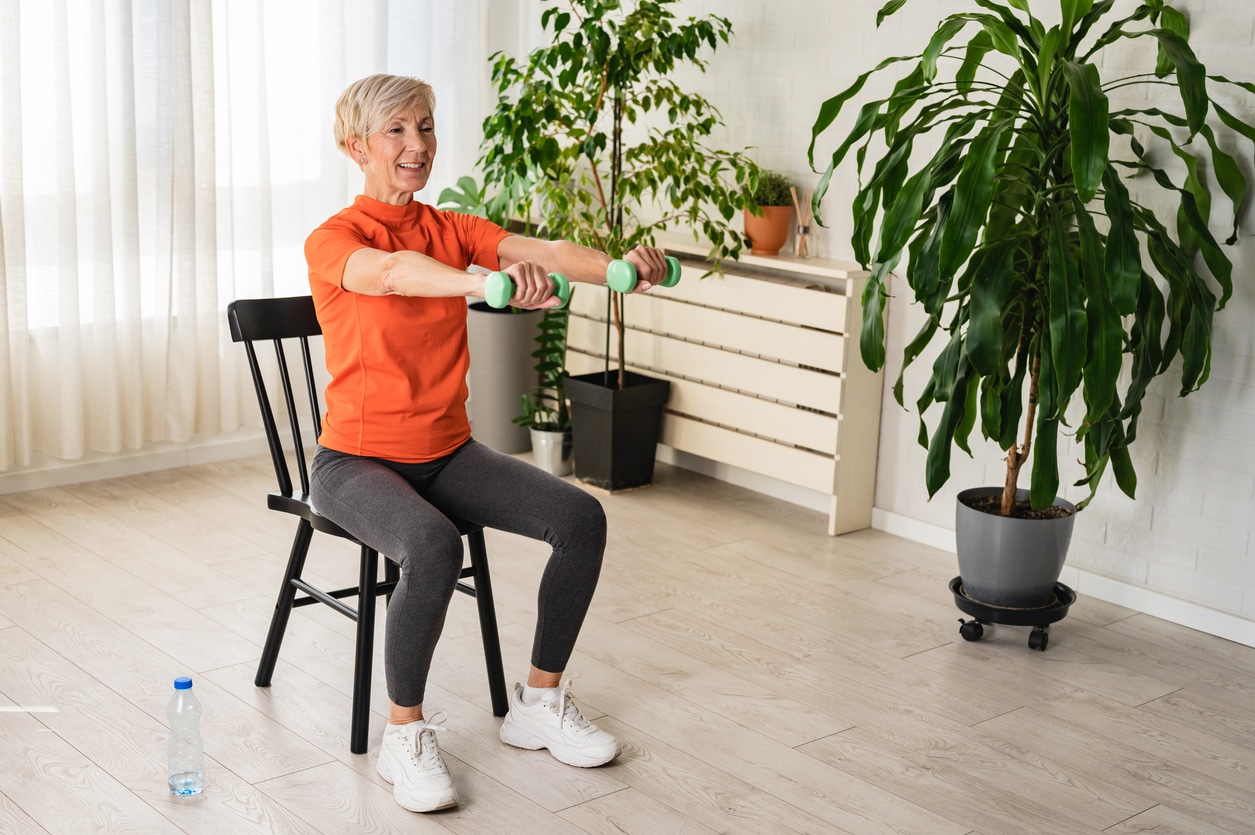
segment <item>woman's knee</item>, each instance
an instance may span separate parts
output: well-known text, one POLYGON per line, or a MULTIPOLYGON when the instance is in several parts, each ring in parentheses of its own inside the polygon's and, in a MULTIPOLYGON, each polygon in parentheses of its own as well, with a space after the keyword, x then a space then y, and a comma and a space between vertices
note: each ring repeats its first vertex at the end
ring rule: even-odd
POLYGON ((576 488, 563 504, 563 511, 554 529, 557 540, 561 543, 579 543, 582 549, 594 551, 599 557, 604 548, 607 536, 607 521, 604 509, 596 497, 576 488))
POLYGON ((464 552, 461 534, 453 523, 447 520, 435 523, 413 520, 413 524, 401 524, 394 531, 394 537, 398 544, 397 553, 388 555, 404 569, 419 565, 423 566, 423 570, 455 577, 460 571, 464 561, 464 552))

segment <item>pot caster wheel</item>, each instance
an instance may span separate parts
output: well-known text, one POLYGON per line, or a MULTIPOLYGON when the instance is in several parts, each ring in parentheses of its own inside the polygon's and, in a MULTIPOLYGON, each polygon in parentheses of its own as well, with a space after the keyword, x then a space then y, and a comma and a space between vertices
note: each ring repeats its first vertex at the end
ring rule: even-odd
POLYGON ((1029 648, 1034 650, 1043 651, 1047 648, 1049 641, 1049 637, 1048 633, 1044 628, 1034 628, 1029 637, 1028 642, 1029 648))
POLYGON ((984 635, 983 625, 977 620, 967 621, 960 619, 960 625, 959 633, 965 640, 970 642, 980 640, 984 635))

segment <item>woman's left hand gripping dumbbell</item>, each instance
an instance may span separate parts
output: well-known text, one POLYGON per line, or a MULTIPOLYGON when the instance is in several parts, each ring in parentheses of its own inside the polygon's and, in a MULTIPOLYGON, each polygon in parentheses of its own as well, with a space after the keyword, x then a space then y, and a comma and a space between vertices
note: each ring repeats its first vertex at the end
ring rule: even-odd
POLYGON ((546 274, 543 268, 534 262, 523 261, 510 266, 507 270, 490 273, 485 277, 484 298, 491 307, 501 308, 507 305, 527 309, 562 307, 568 303, 570 296, 570 284, 566 277, 559 273, 546 274))
POLYGON ((664 251, 658 248, 639 245, 627 253, 621 261, 612 262, 612 266, 607 272, 607 282, 615 290, 622 292, 642 292, 657 286, 672 286, 679 281, 679 263, 675 259, 665 255, 664 251), (631 265, 632 270, 624 266, 624 262, 631 265))

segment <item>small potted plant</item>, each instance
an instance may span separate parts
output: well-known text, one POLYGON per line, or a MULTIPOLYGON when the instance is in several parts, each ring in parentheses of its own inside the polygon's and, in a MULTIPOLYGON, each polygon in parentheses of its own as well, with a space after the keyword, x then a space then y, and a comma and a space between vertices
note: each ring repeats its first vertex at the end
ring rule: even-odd
MULTIPOLYGON (((496 111, 484 121, 479 165, 486 185, 505 195, 513 216, 537 211, 542 234, 591 246, 619 259, 639 244, 654 245, 656 234, 676 225, 710 241, 712 262, 740 254, 744 238, 729 223, 748 202, 747 186, 759 169, 745 153, 722 151, 706 144, 723 121, 703 96, 681 90, 671 78, 680 67, 706 68, 700 53, 730 39, 731 23, 717 16, 678 20, 671 8, 678 0, 641 0, 610 3, 599 0, 567 0, 546 5, 540 20, 552 42, 531 52, 524 63, 502 53, 493 56, 493 83, 499 95, 496 111)), ((571 397, 576 478, 613 491, 649 485, 669 382, 626 371, 622 296, 609 292, 605 322, 617 335, 617 374, 611 372, 609 349, 604 372, 569 377, 565 391, 571 397)))
MULTIPOLYGON (((920 413, 939 405, 940 419, 920 425, 930 497, 949 479, 952 448, 968 451, 973 428, 1007 454, 1004 484, 962 491, 958 497, 956 533, 963 593, 992 607, 1047 607, 1066 555, 1074 509, 1084 509, 1109 469, 1119 489, 1133 498, 1137 480, 1130 451, 1150 381, 1171 369, 1179 376, 1182 397, 1199 388, 1209 376, 1213 314, 1232 296, 1232 264, 1212 230, 1225 229, 1229 246, 1237 241, 1237 216, 1250 192, 1248 166, 1229 153, 1233 138, 1255 139, 1255 127, 1227 109, 1211 91, 1255 91, 1255 85, 1208 74, 1189 43, 1186 16, 1161 0, 1126 6, 1088 0, 1063 0, 1059 23, 1038 20, 1024 0, 973 0, 971 9, 944 17, 922 55, 885 60, 821 106, 812 135, 823 135, 872 74, 893 67, 905 68, 890 94, 862 104, 849 132, 833 153, 813 200, 816 211, 834 170, 854 148, 860 179, 853 205, 853 249, 869 271, 860 344, 864 364, 877 370, 885 363, 884 311, 890 273, 909 252, 902 292, 920 306, 925 324, 904 349, 903 371, 934 342, 940 350, 916 405, 920 413), (1076 485, 1090 492, 1074 506, 1060 497, 1059 437, 1072 437, 1084 471, 1076 485), (1018 489, 1021 469, 1031 460, 1030 489, 1018 489), (1218 186, 1227 199, 1213 205, 1210 186, 1218 186), (1119 60, 1102 60, 1108 46, 1120 49, 1119 60)), ((877 14, 877 26, 907 1, 891 0, 877 14)), ((902 375, 893 390, 903 404, 902 375)))
POLYGON ((793 186, 784 175, 776 171, 764 169, 759 172, 757 177, 751 176, 748 191, 750 204, 743 209, 744 230, 751 246, 751 254, 776 256, 787 240, 793 211, 793 186))
POLYGON ((572 437, 570 416, 565 391, 565 383, 568 376, 565 363, 569 309, 546 309, 536 337, 537 348, 530 355, 536 359, 535 368, 539 381, 536 391, 521 396, 522 413, 512 422, 529 430, 534 462, 538 466, 560 477, 572 472, 572 437))

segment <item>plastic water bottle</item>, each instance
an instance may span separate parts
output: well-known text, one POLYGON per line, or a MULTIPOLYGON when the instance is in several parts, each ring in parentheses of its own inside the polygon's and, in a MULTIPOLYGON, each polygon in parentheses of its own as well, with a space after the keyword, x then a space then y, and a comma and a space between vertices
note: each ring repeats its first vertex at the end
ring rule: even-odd
POLYGON ((168 741, 168 783, 171 794, 178 796, 191 796, 200 793, 204 786, 204 763, 202 742, 200 732, 201 706, 192 690, 192 678, 180 677, 174 680, 174 694, 167 708, 170 731, 168 741))

